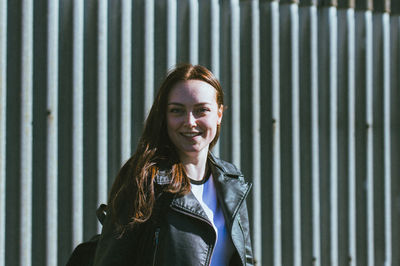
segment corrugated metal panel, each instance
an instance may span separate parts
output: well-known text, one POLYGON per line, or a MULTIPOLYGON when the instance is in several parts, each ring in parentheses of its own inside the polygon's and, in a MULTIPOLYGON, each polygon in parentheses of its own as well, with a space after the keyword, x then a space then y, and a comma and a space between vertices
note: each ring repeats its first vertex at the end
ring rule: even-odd
POLYGON ((121 106, 121 118, 120 122, 121 128, 121 134, 120 151, 121 149, 120 159, 121 165, 130 157, 131 151, 131 129, 132 111, 131 107, 132 103, 132 77, 131 79, 132 68, 132 2, 128 0, 121 0, 121 24, 116 27, 121 29, 121 94, 120 98, 121 106))
POLYGON ((64 265, 74 246, 101 230, 95 218, 95 207, 106 200, 109 187, 122 163, 126 161, 134 149, 156 90, 169 68, 180 62, 200 63, 210 68, 221 81, 226 95, 226 109, 220 140, 214 151, 223 158, 235 162, 255 185, 249 202, 255 257, 260 265, 400 265, 400 215, 400 107, 399 71, 400 55, 400 16, 389 11, 399 12, 396 4, 389 1, 314 1, 208 0, 60 1, 0 1, 0 265, 64 265))
POLYGON ((302 214, 303 232, 312 235, 312 242, 302 242, 303 250, 308 252, 303 252, 302 257, 303 264, 311 261, 316 265, 321 265, 321 230, 320 201, 312 199, 320 199, 320 177, 319 152, 319 124, 318 61, 318 11, 316 6, 300 7, 300 27, 301 31, 300 38, 300 62, 302 62, 300 69, 300 118, 301 124, 300 129, 303 135, 300 146, 301 152, 301 167, 302 183, 308 184, 306 189, 302 188, 301 195, 303 209, 302 214), (310 163, 305 163, 308 159, 310 163))
POLYGON ((260 103, 261 105, 260 88, 260 30, 260 14, 258 1, 253 0, 251 3, 251 25, 252 45, 251 49, 252 53, 252 111, 252 140, 253 158, 252 162, 253 182, 253 227, 253 231, 254 253, 257 258, 259 258, 259 263, 262 264, 262 206, 261 201, 262 197, 261 168, 261 112, 260 103))
POLYGON ((83 161, 83 148, 84 120, 83 122, 84 110, 84 2, 77 0, 73 0, 73 23, 72 27, 73 32, 72 73, 72 153, 72 215, 72 247, 74 247, 83 241, 83 209, 84 199, 83 161))
POLYGON ((48 254, 46 260, 46 265, 56 265, 58 252, 58 219, 58 125, 59 121, 58 116, 58 69, 59 42, 58 38, 59 30, 59 5, 57 1, 48 1, 48 10, 49 14, 47 36, 47 84, 47 150, 46 165, 47 163, 46 196, 47 201, 46 208, 46 254, 48 254))
POLYGON ((24 219, 20 224, 20 264, 28 266, 32 264, 32 209, 33 203, 32 199, 33 195, 32 183, 33 171, 32 163, 33 157, 33 82, 33 1, 29 0, 24 0, 22 3, 22 18, 21 61, 21 128, 20 139, 21 143, 20 180, 20 217, 24 219))
POLYGON ((373 173, 374 169, 374 149, 373 144, 374 138, 373 103, 373 48, 372 43, 373 39, 372 32, 372 11, 367 11, 364 16, 365 22, 365 61, 366 97, 366 136, 367 139, 366 144, 366 173, 367 211, 367 255, 368 253, 367 262, 369 266, 373 266, 375 263, 374 244, 375 246, 374 235, 374 217, 374 177, 373 173))
POLYGON ((400 56, 399 48, 400 46, 400 20, 398 16, 392 16, 390 19, 390 58, 391 62, 390 67, 390 110, 391 114, 390 121, 391 149, 389 156, 391 156, 391 160, 392 164, 390 169, 384 169, 387 173, 391 170, 391 198, 390 200, 392 204, 391 209, 391 221, 392 230, 391 234, 392 244, 392 264, 399 264, 400 258, 400 253, 395 251, 400 247, 400 199, 400 167, 398 167, 397 163, 400 159, 400 134, 397 133, 400 129, 400 88, 399 90, 400 83, 399 76, 400 56))
POLYGON ((347 131, 342 133, 347 134, 348 142, 348 146, 343 152, 347 154, 348 162, 348 168, 345 172, 348 176, 348 181, 345 183, 348 187, 348 220, 345 224, 348 226, 348 235, 346 240, 348 244, 348 257, 347 259, 350 265, 357 265, 357 237, 356 214, 356 138, 355 128, 356 120, 355 67, 355 18, 353 9, 349 9, 344 12, 340 12, 338 20, 339 22, 338 29, 345 29, 339 33, 339 43, 343 43, 344 48, 342 53, 339 53, 339 65, 348 65, 338 72, 343 78, 341 79, 343 91, 342 95, 344 95, 338 99, 347 99, 347 103, 343 104, 343 108, 348 107, 347 121, 347 131))
MULTIPOLYGON (((107 70, 108 72, 108 52, 107 54, 108 46, 108 3, 106 0, 98 1, 98 56, 97 60, 98 68, 98 102, 97 106, 98 116, 98 134, 97 144, 98 152, 97 169, 98 179, 97 190, 98 198, 97 202, 100 206, 101 203, 107 202, 108 188, 108 181, 107 177, 108 171, 108 164, 106 163, 108 159, 108 123, 108 93, 107 95, 108 88, 107 84, 108 80, 107 70)), ((97 223, 99 227, 98 231, 101 232, 101 224, 97 223)))
POLYGON ((155 47, 154 38, 154 13, 154 0, 149 0, 144 2, 145 7, 144 36, 144 47, 145 51, 144 60, 144 93, 145 97, 144 114, 144 119, 146 118, 148 113, 150 110, 154 97, 154 45, 155 47))
POLYGON ((241 85, 240 74, 241 67, 240 56, 240 11, 239 0, 229 0, 230 4, 229 6, 230 18, 230 38, 231 52, 230 56, 231 58, 230 67, 231 83, 230 81, 231 91, 231 110, 232 120, 230 121, 235 121, 235 123, 232 122, 231 127, 232 134, 231 143, 232 155, 231 159, 234 164, 240 167, 241 163, 241 117, 241 106, 240 83, 241 85))
POLYGON ((177 35, 177 1, 175 0, 168 0, 167 3, 167 61, 167 69, 171 68, 172 67, 176 64, 177 53, 176 49, 177 35))
POLYGON ((7 116, 6 112, 7 108, 7 84, 6 80, 7 60, 7 0, 0 0, 0 15, 1 19, 0 24, 0 265, 4 265, 5 260, 6 236, 5 238, 6 228, 6 165, 7 161, 6 154, 6 120, 7 116))
POLYGON ((272 154, 273 168, 272 175, 273 181, 272 185, 273 185, 273 233, 274 240, 273 241, 273 254, 272 254, 274 265, 282 265, 282 214, 281 175, 281 115, 280 111, 281 107, 280 100, 281 100, 280 85, 280 51, 279 24, 280 26, 279 17, 279 7, 277 2, 271 2, 271 46, 272 44, 271 53, 272 77, 271 79, 272 97, 271 105, 272 109, 272 144, 273 150, 272 154))
POLYGON ((392 218, 391 212, 392 208, 391 191, 392 184, 391 177, 392 179, 391 170, 391 127, 390 123, 391 119, 391 109, 390 96, 391 93, 390 82, 390 19, 389 14, 385 13, 382 18, 383 42, 383 50, 382 54, 383 58, 383 107, 383 134, 384 142, 383 146, 384 152, 384 162, 382 166, 384 174, 384 200, 385 210, 384 214, 385 220, 385 255, 384 260, 385 265, 392 265, 392 218))

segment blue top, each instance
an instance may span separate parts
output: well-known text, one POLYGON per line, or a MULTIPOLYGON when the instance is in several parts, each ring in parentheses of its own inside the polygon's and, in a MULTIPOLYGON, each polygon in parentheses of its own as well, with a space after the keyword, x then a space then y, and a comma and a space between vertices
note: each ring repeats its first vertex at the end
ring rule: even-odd
POLYGON ((225 220, 222 209, 218 201, 217 192, 215 186, 212 175, 203 183, 199 184, 192 181, 192 192, 195 196, 204 210, 213 226, 217 236, 217 240, 213 252, 210 265, 213 266, 219 266, 228 265, 234 251, 234 247, 226 225, 225 220))

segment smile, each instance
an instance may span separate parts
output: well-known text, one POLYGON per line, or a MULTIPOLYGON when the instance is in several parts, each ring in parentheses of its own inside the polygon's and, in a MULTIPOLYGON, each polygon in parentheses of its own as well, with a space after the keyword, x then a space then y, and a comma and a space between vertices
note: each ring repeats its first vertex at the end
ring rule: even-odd
POLYGON ((201 132, 182 132, 184 133, 179 133, 182 135, 186 137, 193 137, 198 136, 202 134, 201 132))

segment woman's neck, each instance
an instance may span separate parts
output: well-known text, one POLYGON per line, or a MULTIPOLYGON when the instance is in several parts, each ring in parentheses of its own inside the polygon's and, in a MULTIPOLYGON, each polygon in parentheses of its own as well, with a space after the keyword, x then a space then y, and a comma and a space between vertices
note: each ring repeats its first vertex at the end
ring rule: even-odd
POLYGON ((186 157, 181 158, 181 161, 189 178, 193 180, 199 181, 203 179, 206 172, 207 158, 208 153, 203 153, 205 154, 198 154, 198 156, 194 157, 184 156, 186 157))

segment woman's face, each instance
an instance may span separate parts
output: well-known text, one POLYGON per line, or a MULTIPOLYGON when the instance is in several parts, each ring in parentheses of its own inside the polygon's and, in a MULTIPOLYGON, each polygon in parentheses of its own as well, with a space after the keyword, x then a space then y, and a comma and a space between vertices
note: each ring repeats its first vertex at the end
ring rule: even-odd
POLYGON ((181 158, 186 157, 194 157, 203 153, 207 154, 209 146, 216 134, 217 126, 221 123, 223 106, 218 107, 216 100, 216 89, 206 82, 198 80, 189 80, 177 83, 169 93, 167 111, 167 130, 170 139, 175 146, 181 158))

